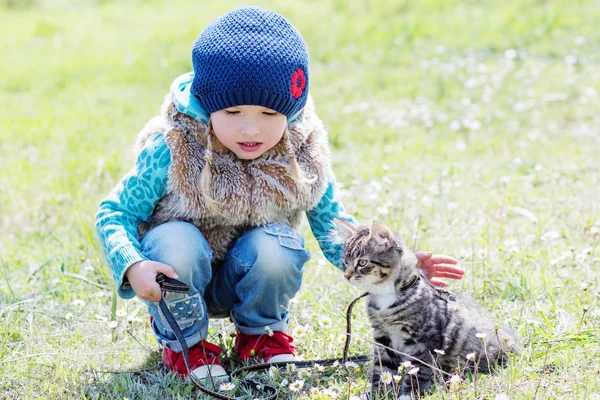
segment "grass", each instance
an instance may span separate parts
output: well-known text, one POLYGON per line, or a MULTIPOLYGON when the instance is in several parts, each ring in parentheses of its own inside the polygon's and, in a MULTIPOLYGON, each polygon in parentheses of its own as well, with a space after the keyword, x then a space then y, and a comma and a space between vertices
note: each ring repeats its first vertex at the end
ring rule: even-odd
MULTIPOLYGON (((431 399, 493 398, 502 393, 514 399, 598 399, 600 391, 600 200, 600 42, 598 1, 455 1, 330 0, 297 2, 83 1, 72 2, 1 0, 0 5, 0 165, 0 398, 109 398, 122 399, 203 397, 160 367, 160 356, 141 301, 117 302, 116 328, 110 328, 113 286, 93 229, 96 207, 133 163, 131 148, 137 131, 157 112, 173 78, 190 69, 190 46, 205 24, 237 4, 265 5, 287 16, 303 32, 311 53, 311 94, 329 131, 335 169, 347 210, 364 222, 374 218, 402 232, 415 249, 441 252, 458 257, 467 277, 450 288, 469 293, 483 306, 522 335, 526 342, 524 353, 495 375, 473 377, 452 393, 439 386, 431 399)), ((343 281, 341 274, 325 262, 305 223, 301 228, 314 258, 306 265, 303 289, 291 304, 291 330, 304 329, 304 335, 295 334, 300 355, 306 359, 339 356, 346 305, 359 293, 343 281)), ((301 391, 287 397, 307 398, 309 386, 338 389, 341 398, 358 395, 366 383, 362 369, 347 383, 342 371, 313 374, 301 391)), ((353 328, 363 343, 352 347, 352 353, 369 352, 370 332, 361 306, 356 309, 353 328)), ((230 346, 232 325, 216 320, 210 331, 212 339, 230 346)))

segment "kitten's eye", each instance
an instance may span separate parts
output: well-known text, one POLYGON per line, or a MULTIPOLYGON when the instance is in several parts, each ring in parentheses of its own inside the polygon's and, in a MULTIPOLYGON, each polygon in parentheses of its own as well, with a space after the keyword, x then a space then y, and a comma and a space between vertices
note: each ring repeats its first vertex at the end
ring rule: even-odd
POLYGON ((357 265, 360 267, 365 267, 368 263, 368 261, 364 259, 359 259, 357 265))

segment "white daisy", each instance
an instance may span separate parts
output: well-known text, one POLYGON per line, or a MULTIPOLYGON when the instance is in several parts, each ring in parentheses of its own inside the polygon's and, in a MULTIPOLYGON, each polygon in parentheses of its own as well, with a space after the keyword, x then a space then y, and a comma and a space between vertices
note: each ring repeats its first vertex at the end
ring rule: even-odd
POLYGON ((301 390, 304 384, 304 381, 300 379, 295 381, 289 385, 289 389, 294 392, 297 392, 301 390))
POLYGON ((415 375, 419 370, 419 368, 418 367, 414 367, 410 369, 407 373, 410 375, 415 375))
POLYGON ((234 384, 230 382, 226 382, 228 383, 224 383, 219 386, 219 390, 222 391, 231 391, 235 388, 235 384, 234 384))
POLYGON ((392 374, 388 371, 385 371, 381 376, 381 381, 385 383, 387 385, 391 383, 393 379, 393 378, 392 374))

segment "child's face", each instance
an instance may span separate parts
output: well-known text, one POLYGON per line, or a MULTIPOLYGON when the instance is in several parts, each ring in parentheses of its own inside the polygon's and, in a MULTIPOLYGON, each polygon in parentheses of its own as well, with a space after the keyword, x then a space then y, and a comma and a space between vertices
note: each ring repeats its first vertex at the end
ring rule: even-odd
POLYGON ((286 116, 270 109, 259 106, 244 105, 224 109, 210 114, 213 129, 219 142, 236 154, 239 158, 251 160, 259 157, 278 143, 282 139, 287 121, 286 116))

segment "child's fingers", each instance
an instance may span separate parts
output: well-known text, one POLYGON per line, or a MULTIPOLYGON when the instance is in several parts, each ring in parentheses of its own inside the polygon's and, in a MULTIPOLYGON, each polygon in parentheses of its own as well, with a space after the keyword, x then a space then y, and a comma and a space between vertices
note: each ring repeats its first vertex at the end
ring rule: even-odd
POLYGON ((434 278, 429 281, 435 286, 444 287, 449 286, 447 285, 449 284, 444 281, 434 278))
POLYGON ((167 276, 174 279, 178 279, 179 278, 177 274, 172 267, 166 264, 159 264, 156 269, 157 274, 158 272, 162 273, 167 276))
POLYGON ((432 257, 432 253, 430 252, 424 252, 420 251, 415 253, 416 258, 420 261, 422 261, 428 259, 432 257))
POLYGON ((431 261, 435 264, 458 264, 458 261, 452 257, 444 255, 436 254, 431 256, 431 261))
POLYGON ((437 271, 432 274, 434 278, 435 277, 438 277, 454 279, 459 280, 463 278, 463 276, 464 275, 451 272, 441 272, 437 271))
POLYGON ((455 265, 451 264, 436 264, 434 268, 435 272, 446 272, 456 274, 462 276, 463 276, 465 271, 461 268, 455 265))

